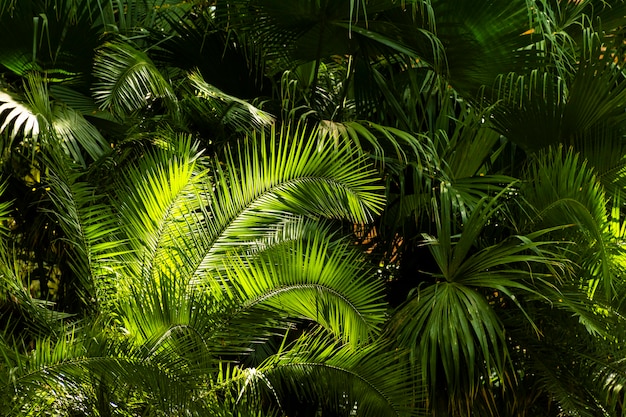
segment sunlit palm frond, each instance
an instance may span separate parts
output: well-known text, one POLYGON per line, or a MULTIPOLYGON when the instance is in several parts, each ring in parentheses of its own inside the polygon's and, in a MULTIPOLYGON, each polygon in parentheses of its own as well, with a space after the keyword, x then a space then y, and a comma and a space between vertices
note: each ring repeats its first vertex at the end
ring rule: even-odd
POLYGON ((113 258, 129 250, 125 243, 115 214, 108 203, 107 197, 98 192, 98 187, 87 181, 80 167, 68 161, 66 156, 57 152, 49 158, 49 174, 47 180, 48 196, 53 206, 49 213, 59 224, 64 233, 63 239, 69 244, 68 248, 72 253, 69 260, 75 274, 82 286, 79 290, 86 303, 90 304, 93 300, 101 307, 113 301, 109 296, 111 282, 115 282, 115 269, 119 266, 113 258))
POLYGON ((245 311, 257 307, 268 307, 293 317, 304 318, 319 323, 334 334, 336 338, 348 341, 354 345, 367 342, 377 332, 385 318, 382 283, 375 280, 358 251, 347 242, 334 242, 329 227, 319 227, 296 240, 271 247, 252 257, 238 259, 234 256, 227 258, 223 284, 245 311))
POLYGON ((224 253, 247 246, 274 230, 284 217, 299 216, 345 220, 355 223, 369 222, 383 204, 382 188, 377 181, 377 175, 366 161, 366 157, 344 143, 334 147, 332 141, 324 141, 321 133, 298 128, 285 127, 254 135, 239 145, 239 149, 228 151, 224 166, 216 160, 212 168, 215 181, 214 189, 208 191, 211 201, 207 208, 207 221, 203 225, 206 229, 202 234, 204 248, 202 257, 189 263, 194 277, 199 278, 213 268, 221 268, 221 257, 224 253))
POLYGON ((488 384, 485 378, 493 373, 502 379, 509 370, 510 360, 503 325, 484 295, 475 289, 462 283, 440 282, 415 291, 414 297, 403 306, 394 316, 399 326, 398 331, 402 345, 411 347, 413 363, 421 367, 424 373, 423 382, 429 386, 433 397, 438 397, 438 387, 445 387, 448 392, 448 403, 462 409, 464 404, 470 404, 474 402, 482 384, 488 384))
POLYGON ((79 163, 83 166, 88 166, 84 156, 84 151, 93 160, 98 160, 110 152, 110 147, 108 143, 95 126, 90 123, 80 114, 71 108, 60 104, 55 104, 53 111, 53 115, 52 128, 66 151, 71 157, 75 161, 79 163))
POLYGON ((242 132, 246 133, 268 127, 275 121, 274 116, 254 106, 246 101, 227 94, 206 82, 200 73, 196 72, 192 72, 189 77, 194 92, 194 96, 187 99, 186 107, 191 111, 198 113, 194 116, 200 118, 205 118, 210 115, 217 120, 218 123, 229 127, 238 132, 242 132))
POLYGON ((124 229, 133 251, 126 263, 127 267, 132 271, 131 276, 141 277, 158 276, 161 269, 168 271, 175 266, 172 262, 180 264, 187 255, 182 248, 193 250, 196 243, 191 233, 195 222, 203 223, 202 208, 207 202, 207 198, 203 194, 205 190, 206 171, 198 162, 200 154, 190 137, 179 136, 174 147, 159 149, 145 154, 119 178, 119 183, 116 187, 115 204, 118 210, 124 229))
POLYGON ((126 284, 141 285, 142 280, 159 279, 164 273, 172 278, 174 272, 184 279, 212 286, 214 272, 226 269, 225 273, 241 294, 238 302, 248 309, 260 303, 277 307, 284 303, 284 311, 324 322, 338 333, 345 332, 355 341, 367 339, 369 333, 379 325, 382 318, 380 286, 364 279, 357 285, 354 278, 361 275, 356 256, 343 244, 332 243, 330 237, 318 236, 303 247, 302 236, 292 237, 290 244, 259 246, 263 240, 275 236, 286 224, 301 217, 344 219, 354 222, 366 222, 380 207, 382 200, 374 173, 367 165, 363 156, 357 154, 345 145, 336 148, 310 132, 285 130, 247 139, 237 153, 233 152, 224 167, 217 161, 207 172, 188 140, 178 153, 166 150, 144 155, 138 165, 121 178, 117 200, 122 220, 134 251, 124 258, 129 272, 137 277, 118 283, 119 290, 129 295, 123 288, 126 284), (321 313, 317 318, 315 297, 308 299, 308 295, 320 293, 321 313), (260 258, 238 263, 238 253, 260 258), (337 303, 346 303, 339 311, 353 311, 341 317, 335 309, 337 303), (312 270, 296 268, 298 262, 309 265, 312 270), (302 297, 287 297, 290 288, 302 297), (328 265, 326 272, 318 271, 316 266, 328 265))
POLYGON ((58 142, 72 159, 84 166, 88 165, 84 156, 96 160, 104 156, 109 150, 109 145, 95 126, 89 123, 83 116, 64 104, 50 99, 47 83, 39 75, 35 74, 29 76, 25 85, 25 99, 21 101, 10 94, 5 92, 0 93, 0 116, 3 120, 0 129, 0 133, 5 131, 12 140, 18 138, 22 140, 22 145, 34 152, 41 145, 53 144, 58 142))
POLYGON ((38 344, 26 352, 18 352, 19 347, 1 343, 0 348, 4 354, 2 367, 12 369, 12 375, 4 380, 1 389, 5 395, 14 395, 15 401, 2 404, 5 416, 35 416, 49 410, 61 415, 77 412, 101 414, 117 410, 133 414, 139 410, 154 407, 173 415, 184 409, 202 414, 207 412, 206 402, 191 398, 200 381, 197 374, 192 377, 180 364, 180 356, 170 348, 155 354, 149 350, 139 349, 119 340, 103 339, 96 329, 68 328, 66 333, 57 338, 40 339, 38 344))
POLYGON ((0 132, 7 132, 12 140, 20 133, 26 137, 37 138, 39 131, 39 122, 36 115, 24 104, 18 101, 11 95, 5 92, 0 92, 0 114, 4 118, 0 128, 0 132))

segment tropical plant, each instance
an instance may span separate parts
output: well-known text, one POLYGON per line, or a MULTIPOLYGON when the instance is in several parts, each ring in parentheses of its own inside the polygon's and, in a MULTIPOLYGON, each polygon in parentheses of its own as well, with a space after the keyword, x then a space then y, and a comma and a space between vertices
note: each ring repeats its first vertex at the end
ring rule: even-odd
MULTIPOLYGON (((61 334, 73 334, 62 342, 94 354, 149 363, 144 351, 181 366, 179 379, 164 366, 179 405, 157 404, 154 409, 217 413, 213 400, 263 413, 280 397, 281 413, 342 414, 376 413, 379 405, 343 401, 363 393, 361 383, 349 384, 337 374, 329 382, 318 378, 325 367, 303 368, 296 362, 342 364, 381 379, 374 357, 380 355, 381 367, 404 360, 399 352, 407 351, 409 364, 393 403, 412 404, 414 414, 426 410, 435 415, 623 415, 624 376, 623 263, 624 109, 624 0, 495 0, 481 4, 468 0, 412 0, 312 1, 234 0, 223 2, 160 0, 68 0, 30 2, 0 1, 1 30, 21 34, 13 47, 1 48, 0 128, 5 144, 6 200, 18 197, 8 221, 19 267, 6 269, 9 312, 37 318, 34 322, 11 319, 5 351, 14 353, 16 340, 23 340, 22 355, 56 351, 61 334), (316 174, 350 176, 351 162, 331 155, 354 155, 380 172, 386 202, 349 197, 329 182, 276 182, 264 173, 273 166, 281 176, 288 164, 318 147, 326 157, 316 174), (205 330, 232 316, 234 323, 261 333, 208 332, 222 347, 217 357, 194 347, 190 333, 160 333, 156 324, 191 317, 205 330), (352 312, 348 302, 300 280, 308 270, 344 291, 362 292, 364 303, 352 312), (356 240, 379 276, 357 291, 348 265, 363 262, 353 251, 356 240), (202 351, 211 373, 185 361, 202 351), (197 370, 213 391, 187 384, 197 370), (75 227, 87 221, 96 237, 92 243, 75 227), (177 196, 172 206, 150 195, 177 196), (98 333, 98 346, 85 342, 88 332, 98 333), (61 312, 78 312, 85 322, 66 318, 61 312), (39 306, 57 300, 52 316, 39 306), (85 198, 81 204, 71 202, 74 188, 85 198), (41 351, 29 341, 50 338, 41 351), (313 383, 289 384, 291 374, 313 383), (171 170, 190 179, 177 185, 171 170), (321 272, 325 267, 337 272, 336 281, 321 272), (79 222, 62 213, 86 213, 79 222), (343 390, 331 390, 331 382, 344 383, 343 390), (295 394, 291 403, 283 395, 288 388, 295 394), (22 278, 27 271, 39 289, 22 278), (34 303, 25 287, 42 300, 34 303), (361 321, 356 311, 372 315, 361 321)), ((92 372, 100 388, 80 395, 93 410, 121 391, 111 390, 122 371, 110 364, 92 372)), ((152 399, 145 384, 128 374, 126 409, 136 414, 152 399)), ((76 368, 77 392, 85 387, 85 369, 76 368)), ((11 364, 23 358, 8 352, 11 364)))
POLYGON ((338 148, 317 146, 318 131, 282 130, 246 138, 222 160, 202 157, 189 138, 179 137, 167 147, 145 152, 104 194, 88 181, 87 173, 58 151, 50 164, 47 195, 53 205, 50 215, 57 220, 71 246, 72 271, 81 278, 82 295, 90 310, 81 317, 56 319, 29 296, 19 293, 20 279, 10 260, 10 249, 4 249, 5 302, 20 311, 41 309, 40 318, 28 333, 4 332, 3 386, 5 415, 39 415, 45 411, 52 415, 183 415, 281 413, 304 415, 321 410, 369 415, 404 415, 413 385, 401 366, 405 358, 401 352, 388 349, 388 342, 376 341, 385 317, 382 283, 376 280, 352 243, 336 231, 337 221, 366 222, 382 207, 382 190, 365 159, 345 144, 338 148))

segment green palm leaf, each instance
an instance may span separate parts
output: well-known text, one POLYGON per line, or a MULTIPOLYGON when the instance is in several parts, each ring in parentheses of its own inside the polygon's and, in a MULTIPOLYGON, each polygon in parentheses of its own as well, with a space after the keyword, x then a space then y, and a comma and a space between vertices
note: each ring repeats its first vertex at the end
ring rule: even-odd
POLYGON ((197 113, 196 117, 205 118, 210 114, 217 118, 219 123, 231 127, 236 131, 244 132, 248 132, 252 130, 264 128, 270 125, 274 122, 274 116, 262 110, 243 100, 227 94, 204 81, 203 77, 197 72, 193 72, 189 75, 189 79, 194 90, 194 97, 187 100, 186 104, 188 109, 197 113))
POLYGON ((450 211, 452 201, 447 192, 442 192, 437 223, 437 237, 423 235, 439 270, 433 274, 434 282, 417 288, 406 302, 394 315, 392 330, 402 344, 410 348, 413 360, 421 366, 425 383, 429 385, 435 398, 437 387, 445 386, 448 390, 448 405, 461 409, 474 401, 479 392, 491 388, 491 375, 502 381, 509 377, 512 367, 505 328, 495 309, 494 297, 506 297, 512 305, 517 306, 533 328, 538 328, 517 298, 528 295, 541 298, 546 289, 554 290, 564 265, 559 255, 548 250, 552 242, 534 241, 551 230, 545 230, 526 236, 517 236, 491 246, 478 247, 479 236, 487 224, 501 208, 497 197, 482 199, 467 219, 463 221, 462 234, 454 235, 453 217, 450 211))
MULTIPOLYGON (((575 224, 580 232, 578 243, 586 242, 591 251, 585 251, 583 245, 579 246, 581 258, 574 260, 588 270, 589 276, 599 280, 604 288, 604 295, 610 299, 614 290, 614 280, 611 270, 611 260, 607 252, 607 203, 603 188, 597 180, 594 171, 571 149, 566 151, 560 147, 555 149, 551 148, 539 154, 530 166, 527 176, 529 182, 525 184, 523 193, 527 202, 537 211, 537 223, 548 227, 567 224, 575 224)), ((590 295, 594 292, 592 288, 590 295)))
POLYGON ((109 282, 115 282, 116 270, 119 266, 113 258, 129 250, 120 231, 117 217, 108 204, 106 197, 98 192, 98 188, 89 182, 79 167, 68 161, 67 157, 58 153, 49 158, 49 174, 46 182, 50 189, 48 195, 54 207, 49 214, 54 217, 65 234, 63 238, 69 245, 68 249, 72 252, 69 262, 81 284, 80 290, 85 301, 94 300, 101 307, 112 302, 108 293, 109 282))
POLYGON ((409 378, 410 368, 406 366, 404 352, 391 350, 389 345, 381 341, 356 350, 351 347, 328 342, 322 332, 312 336, 300 338, 293 346, 270 358, 258 368, 257 384, 266 389, 286 413, 293 412, 304 407, 318 408, 328 411, 334 410, 347 414, 354 413, 365 416, 398 416, 413 415, 418 410, 406 401, 416 389, 409 378))
POLYGON ((198 161, 200 154, 189 137, 181 136, 176 137, 175 147, 158 149, 145 155, 121 177, 116 188, 115 202, 126 234, 133 249, 125 263, 130 269, 130 276, 138 277, 157 276, 163 269, 167 272, 176 265, 182 262, 181 258, 185 255, 184 250, 189 249, 191 254, 198 250, 195 239, 191 232, 197 227, 194 222, 203 222, 201 211, 203 206, 208 203, 205 194, 207 172, 198 161))
POLYGON ((27 82, 24 86, 26 99, 21 100, 6 92, 0 94, 0 117, 2 121, 0 128, 0 133, 6 131, 11 139, 19 138, 24 140, 23 145, 30 145, 35 149, 37 144, 47 145, 58 142, 71 157, 75 161, 86 167, 86 155, 95 160, 104 156, 110 149, 109 145, 100 132, 80 114, 60 101, 51 101, 48 90, 48 85, 38 74, 27 77, 27 82))
POLYGON ((336 148, 326 141, 322 140, 323 136, 317 131, 307 132, 302 127, 292 131, 286 127, 279 131, 272 129, 269 133, 261 132, 240 145, 238 152, 227 152, 225 168, 219 163, 214 163, 215 181, 214 191, 208 190, 211 202, 205 215, 209 220, 202 224, 203 232, 195 239, 204 239, 204 253, 202 257, 191 261, 193 276, 198 279, 212 269, 221 268, 221 255, 251 243, 273 231, 283 218, 290 218, 294 215, 301 216, 347 220, 354 223, 365 223, 382 207, 381 187, 376 180, 376 174, 367 164, 364 157, 346 144, 340 144, 336 148))
POLYGON ((0 100, 2 104, 0 107, 0 113, 3 117, 3 122, 0 128, 1 133, 7 131, 12 141, 20 132, 25 136, 35 138, 39 135, 39 122, 36 115, 32 113, 28 107, 16 100, 10 95, 4 92, 0 92, 0 100))
POLYGON ((304 318, 319 323, 337 337, 355 344, 367 342, 377 332, 385 317, 382 283, 373 279, 373 274, 365 266, 359 252, 346 242, 334 242, 329 229, 318 226, 314 231, 296 240, 289 241, 262 251, 251 259, 229 257, 226 263, 226 271, 222 279, 224 286, 245 310, 260 306, 268 307, 291 316, 304 318))
POLYGON ((99 80, 94 89, 94 96, 96 101, 102 109, 109 110, 114 114, 121 118, 128 113, 132 112, 151 104, 154 100, 163 99, 166 105, 171 108, 175 106, 176 98, 171 86, 155 66, 148 56, 144 53, 123 42, 108 42, 98 50, 95 58, 93 74, 99 80))

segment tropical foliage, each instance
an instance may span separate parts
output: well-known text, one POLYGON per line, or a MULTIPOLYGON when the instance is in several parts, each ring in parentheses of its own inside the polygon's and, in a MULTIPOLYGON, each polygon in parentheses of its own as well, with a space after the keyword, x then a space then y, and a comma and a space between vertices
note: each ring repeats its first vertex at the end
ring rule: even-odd
POLYGON ((0 407, 3 415, 99 416, 288 416, 623 416, 626 326, 624 319, 625 211, 626 2, 595 0, 412 0, 291 0, 183 1, 179 0, 0 0, 0 131, 2 154, 1 336, 0 407))

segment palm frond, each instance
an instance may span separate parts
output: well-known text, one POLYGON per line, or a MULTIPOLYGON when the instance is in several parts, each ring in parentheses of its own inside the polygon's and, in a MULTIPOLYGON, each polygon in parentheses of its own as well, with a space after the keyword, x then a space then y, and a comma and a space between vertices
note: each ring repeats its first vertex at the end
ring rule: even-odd
POLYGON ((93 74, 98 80, 94 88, 94 96, 101 109, 109 110, 118 117, 122 118, 129 113, 145 107, 149 105, 158 99, 162 99, 169 108, 176 108, 176 97, 170 85, 147 55, 128 44, 119 41, 106 43, 98 50, 95 58, 93 74))
POLYGON ((115 187, 117 194, 114 198, 124 229, 133 251, 125 263, 131 272, 129 277, 137 277, 158 276, 161 270, 168 272, 186 256, 190 256, 199 248, 194 246, 199 238, 192 235, 195 222, 202 223, 202 207, 208 203, 207 198, 204 194, 205 188, 211 185, 205 183, 207 172, 198 161, 200 154, 190 137, 178 136, 175 148, 162 148, 145 154, 138 160, 136 165, 129 167, 125 175, 119 177, 120 184, 115 187), (184 254, 185 249, 192 251, 189 255, 184 254))
POLYGON ((49 87, 50 95, 53 99, 79 113, 84 117, 101 119, 112 122, 116 121, 115 117, 110 113, 99 109, 93 98, 87 96, 78 91, 66 86, 54 84, 49 87))
POLYGON ((37 338, 42 337, 58 336, 63 330, 62 321, 68 319, 71 315, 54 310, 55 306, 53 302, 34 298, 24 283, 23 269, 14 250, 2 246, 0 254, 0 317, 5 324, 1 330, 4 339, 22 347, 37 338))
POLYGON ((10 354, 14 347, 5 343, 1 344, 4 362, 1 366, 12 370, 12 376, 3 380, 2 389, 4 396, 11 392, 16 400, 3 404, 5 416, 36 416, 47 410, 60 414, 76 412, 98 413, 111 412, 114 408, 129 413, 135 413, 147 407, 156 407, 174 415, 184 409, 199 413, 207 413, 205 401, 193 401, 191 395, 197 383, 181 368, 179 374, 175 370, 178 363, 174 352, 162 352, 157 356, 146 356, 146 352, 124 343, 111 340, 106 341, 96 334, 90 334, 88 329, 68 328, 67 333, 55 339, 43 339, 28 353, 10 354))
POLYGON ((367 268, 358 251, 347 242, 334 242, 329 227, 319 227, 296 240, 288 241, 257 253, 252 259, 232 256, 228 258, 222 284, 237 300, 243 310, 248 310, 258 306, 266 306, 294 317, 304 318, 319 323, 328 330, 338 339, 349 341, 354 345, 367 342, 379 329, 385 318, 385 308, 382 285, 367 268))
POLYGON ((501 208, 499 197, 507 191, 502 191, 499 196, 482 199, 463 224, 460 236, 455 234, 454 218, 451 214, 451 197, 444 191, 441 195, 440 213, 436 218, 437 237, 424 235, 424 239, 438 267, 437 272, 433 274, 434 283, 416 288, 406 303, 396 311, 391 329, 403 345, 410 348, 413 360, 421 365, 425 383, 431 387, 431 395, 436 396, 437 387, 446 386, 449 390, 449 404, 458 407, 472 403, 480 391, 490 384, 488 375, 495 375, 503 381, 512 370, 505 328, 494 307, 493 297, 506 297, 536 329, 535 322, 517 299, 526 295, 542 297, 542 288, 553 289, 567 265, 559 255, 548 250, 554 242, 536 241, 543 235, 549 233, 549 229, 526 236, 517 236, 491 246, 482 247, 477 243, 484 228, 501 208))
POLYGON ((414 405, 406 402, 416 390, 419 399, 419 387, 414 387, 409 377, 411 371, 406 365, 406 355, 401 351, 391 350, 385 342, 378 342, 356 350, 351 347, 328 342, 322 333, 316 335, 303 337, 287 350, 282 351, 257 368, 256 383, 269 392, 269 396, 279 403, 282 409, 287 413, 307 407, 348 414, 353 413, 365 416, 400 416, 411 415, 417 411, 414 405))
POLYGON ((36 115, 25 104, 18 101, 11 95, 5 92, 0 92, 0 113, 3 117, 3 122, 0 128, 0 133, 4 132, 8 132, 10 139, 14 140, 20 133, 26 137, 35 138, 39 135, 39 121, 36 115))
POLYGON ((48 197, 54 206, 49 213, 59 224, 64 233, 63 239, 69 244, 68 250, 72 252, 70 264, 82 287, 80 290, 85 302, 90 305, 93 299, 98 307, 114 301, 109 298, 110 281, 114 282, 117 265, 114 257, 128 251, 115 214, 108 203, 107 198, 98 192, 98 187, 85 180, 85 173, 77 166, 66 160, 66 156, 58 152, 53 154, 48 158, 49 168, 47 183, 49 188, 48 197))
POLYGON ((384 169, 385 163, 396 162, 403 164, 411 162, 424 166, 428 164, 422 160, 432 158, 429 152, 428 143, 426 138, 417 137, 403 130, 364 120, 337 122, 329 120, 322 120, 319 125, 320 131, 324 132, 329 139, 340 140, 347 140, 363 152, 371 153, 375 162, 380 162, 384 169))
POLYGON ((534 29, 527 4, 525 0, 507 1, 496 1, 479 5, 469 0, 463 0, 453 4, 443 1, 433 1, 432 5, 435 21, 437 37, 444 46, 448 70, 447 75, 452 86, 459 91, 474 94, 484 85, 489 90, 498 75, 512 71, 528 72, 535 68, 543 67, 543 53, 537 43, 540 39, 537 35, 533 35, 534 29), (466 54, 468 50, 472 51, 471 57, 466 54))
POLYGON ((235 131, 240 132, 249 132, 265 128, 273 123, 275 119, 274 116, 262 110, 243 100, 227 94, 206 82, 200 73, 193 72, 189 75, 189 79, 194 90, 194 98, 189 98, 186 103, 189 110, 197 112, 197 117, 206 117, 210 114, 217 119, 219 123, 230 127, 235 131))
POLYGON ((28 148, 36 149, 38 145, 46 145, 58 142, 71 157, 75 161, 86 167, 85 153, 95 161, 105 155, 109 149, 109 145, 95 126, 91 125, 82 115, 59 102, 50 100, 47 82, 38 73, 29 76, 24 86, 26 98, 22 101, 5 92, 0 92, 0 115, 3 119, 0 132, 6 131, 12 141, 16 138, 22 139, 22 145, 28 148))
POLYGON ((216 268, 221 269, 221 255, 234 249, 245 247, 274 230, 275 225, 280 223, 282 218, 296 215, 317 218, 345 220, 355 223, 369 222, 382 206, 384 199, 380 192, 382 188, 377 181, 377 175, 366 162, 366 157, 344 143, 335 146, 323 139, 323 135, 315 130, 308 132, 303 127, 295 128, 284 127, 279 131, 273 128, 270 132, 256 134, 240 145, 238 151, 228 151, 224 167, 217 160, 213 167, 215 182, 213 190, 207 190, 211 203, 207 208, 205 230, 196 239, 204 239, 202 258, 190 261, 194 278, 199 279, 210 270, 216 268))
POLYGON ((567 103, 563 117, 564 138, 570 138, 573 132, 585 132, 601 121, 613 124, 623 119, 624 106, 623 101, 626 96, 626 83, 621 68, 624 62, 623 55, 623 46, 616 51, 607 50, 607 46, 597 34, 589 33, 585 42, 588 49, 583 50, 580 63, 568 91, 567 103))
POLYGON ((565 111, 568 85, 566 81, 547 72, 531 71, 530 74, 524 75, 509 73, 498 76, 494 84, 494 100, 498 102, 493 111, 492 121, 496 129, 509 140, 531 152, 560 143, 565 140, 563 133, 562 118, 565 111))
POLYGON ((581 157, 571 149, 567 150, 560 148, 551 148, 539 154, 528 170, 527 177, 529 181, 524 186, 523 196, 537 211, 537 222, 547 227, 573 223, 579 228, 581 240, 586 241, 592 251, 580 259, 576 259, 582 266, 589 269, 590 276, 601 281, 606 296, 610 298, 614 290, 614 279, 611 272, 611 261, 607 251, 605 232, 607 221, 607 203, 603 188, 599 183, 592 168, 588 167, 586 161, 580 161, 581 157))
POLYGON ((110 146, 106 140, 95 126, 90 123, 80 114, 71 108, 55 103, 53 110, 53 115, 52 128, 60 141, 66 152, 75 161, 79 163, 83 166, 88 166, 83 155, 85 151, 92 160, 99 160, 110 152, 110 146))

